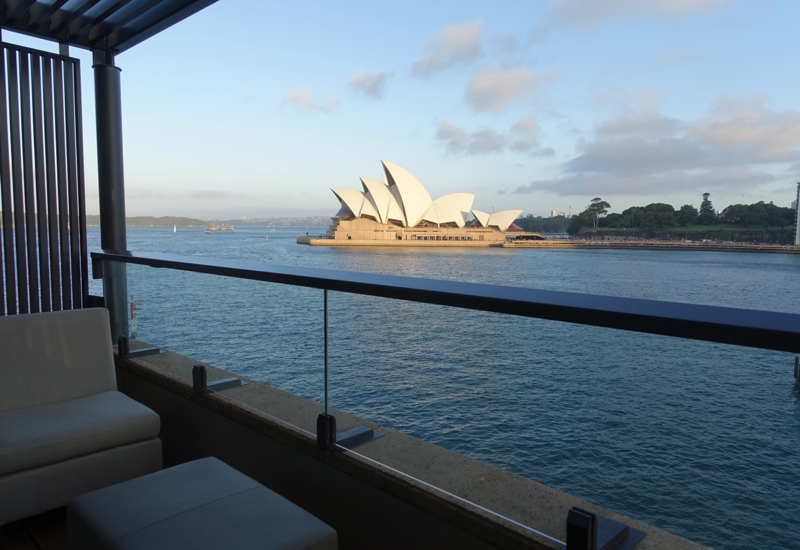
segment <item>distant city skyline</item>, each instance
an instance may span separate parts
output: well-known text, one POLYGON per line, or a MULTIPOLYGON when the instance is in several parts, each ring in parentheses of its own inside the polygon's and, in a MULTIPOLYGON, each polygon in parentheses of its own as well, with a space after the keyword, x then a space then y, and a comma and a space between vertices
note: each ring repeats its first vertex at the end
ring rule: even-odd
MULTIPOLYGON (((547 217, 550 210, 580 213, 593 197, 602 197, 617 211, 654 202, 699 206, 703 192, 709 192, 715 208, 761 200, 789 207, 800 179, 800 107, 797 100, 798 76, 794 69, 795 27, 800 11, 798 3, 748 0, 554 0, 539 3, 407 2, 397 5, 362 2, 268 4, 254 0, 221 1, 116 58, 122 72, 127 211, 129 216, 248 217, 335 215, 338 205, 328 188, 359 186, 358 177, 382 178, 376 157, 407 167, 436 197, 462 191, 478 196, 474 207, 485 212, 522 208, 526 214, 547 217)), ((72 48, 71 53, 82 60, 88 213, 97 213, 96 172, 91 54, 72 48)), ((3 40, 56 52, 57 45, 4 31, 3 40)))

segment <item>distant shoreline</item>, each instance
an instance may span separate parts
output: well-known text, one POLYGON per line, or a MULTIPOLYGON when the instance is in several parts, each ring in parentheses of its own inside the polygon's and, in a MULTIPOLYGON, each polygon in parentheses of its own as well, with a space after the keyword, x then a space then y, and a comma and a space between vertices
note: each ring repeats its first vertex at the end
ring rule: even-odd
POLYGON ((435 248, 439 247, 529 249, 556 250, 574 249, 603 250, 648 250, 671 251, 699 251, 753 253, 800 254, 800 246, 786 245, 719 243, 686 243, 642 241, 625 243, 602 241, 593 242, 560 240, 540 241, 527 241, 522 243, 504 242, 457 241, 400 241, 378 240, 336 240, 327 238, 299 236, 296 243, 313 246, 338 247, 362 247, 366 248, 383 247, 402 247, 435 248))

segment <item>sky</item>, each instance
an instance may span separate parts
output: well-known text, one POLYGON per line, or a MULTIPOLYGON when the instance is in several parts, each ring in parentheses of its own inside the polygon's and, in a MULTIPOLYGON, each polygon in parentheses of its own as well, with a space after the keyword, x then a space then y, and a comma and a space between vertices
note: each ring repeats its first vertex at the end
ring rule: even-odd
MULTIPOLYGON (((613 212, 654 202, 699 206, 705 191, 718 210, 735 203, 770 202, 789 207, 800 179, 800 105, 796 23, 800 20, 800 3, 793 0, 621 0, 336 2, 223 0, 116 57, 122 76, 127 215, 242 217, 334 215, 340 206, 330 187, 361 188, 359 176, 382 180, 381 160, 391 161, 414 173, 434 198, 456 192, 475 193, 475 210, 523 209, 525 214, 546 216, 549 210, 580 213, 595 196, 608 201, 613 212)), ((98 212, 91 57, 88 51, 70 49, 82 63, 87 212, 98 212)), ((4 40, 55 52, 56 45, 4 31, 4 40)))

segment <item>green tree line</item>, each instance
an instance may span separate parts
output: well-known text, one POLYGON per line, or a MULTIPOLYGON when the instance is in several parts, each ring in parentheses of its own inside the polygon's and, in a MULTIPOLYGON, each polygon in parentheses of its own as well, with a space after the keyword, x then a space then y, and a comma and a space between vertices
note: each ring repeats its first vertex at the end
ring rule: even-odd
POLYGON ((535 217, 530 214, 524 217, 521 217, 514 222, 518 226, 527 232, 533 232, 547 234, 565 234, 569 225, 569 218, 562 216, 557 216, 552 218, 548 217, 535 217))
POLYGON ((609 204, 598 197, 593 199, 584 211, 572 217, 568 222, 567 233, 574 235, 584 228, 603 229, 638 229, 648 232, 675 227, 684 227, 721 224, 749 228, 786 227, 795 224, 795 211, 791 208, 778 206, 761 201, 750 205, 738 204, 729 206, 718 215, 714 209, 708 193, 704 193, 700 208, 687 204, 676 210, 672 205, 664 203, 652 203, 645 206, 633 206, 619 213, 608 213, 609 204))

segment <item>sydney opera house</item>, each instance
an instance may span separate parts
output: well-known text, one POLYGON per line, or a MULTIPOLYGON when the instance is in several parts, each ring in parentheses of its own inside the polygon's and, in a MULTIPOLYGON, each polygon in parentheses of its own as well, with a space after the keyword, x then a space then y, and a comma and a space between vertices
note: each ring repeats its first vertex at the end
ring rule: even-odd
POLYGON ((508 210, 491 214, 472 209, 475 195, 467 193, 453 193, 433 200, 424 186, 408 171, 393 163, 382 161, 384 172, 384 182, 361 176, 363 191, 345 188, 332 188, 333 192, 342 205, 325 236, 299 238, 298 243, 317 245, 355 245, 359 244, 432 245, 478 246, 504 242, 508 231, 521 231, 513 223, 523 210, 508 210))

